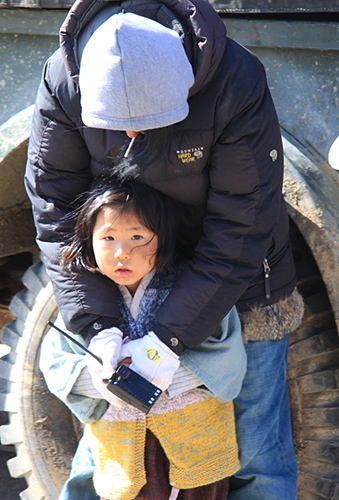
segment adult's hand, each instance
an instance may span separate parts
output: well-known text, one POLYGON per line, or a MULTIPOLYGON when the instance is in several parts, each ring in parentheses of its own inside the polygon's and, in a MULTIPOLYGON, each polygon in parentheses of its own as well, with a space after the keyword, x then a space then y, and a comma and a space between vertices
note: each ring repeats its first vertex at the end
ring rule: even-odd
POLYGON ((116 326, 108 329, 103 330, 93 337, 88 347, 90 351, 102 360, 103 369, 102 370, 103 378, 110 378, 117 367, 122 343, 122 332, 116 326))
POLYGON ((116 396, 110 391, 106 387, 106 383, 102 380, 106 377, 103 377, 103 368, 101 364, 90 355, 86 353, 86 358, 88 367, 92 380, 93 385, 95 388, 107 402, 119 408, 122 407, 123 403, 121 399, 116 396))
POLYGON ((180 364, 178 356, 170 349, 156 336, 154 332, 150 332, 142 338, 130 341, 124 344, 121 349, 120 358, 131 357, 132 362, 129 368, 148 380, 161 389, 166 390, 172 381, 174 373, 178 368, 180 364))
POLYGON ((122 407, 122 401, 113 394, 106 388, 106 383, 102 380, 110 378, 117 367, 122 343, 122 333, 118 328, 114 327, 112 328, 103 330, 96 335, 91 341, 88 347, 90 351, 102 360, 102 365, 94 358, 90 355, 86 354, 87 365, 92 379, 93 385, 106 401, 118 407, 122 407))

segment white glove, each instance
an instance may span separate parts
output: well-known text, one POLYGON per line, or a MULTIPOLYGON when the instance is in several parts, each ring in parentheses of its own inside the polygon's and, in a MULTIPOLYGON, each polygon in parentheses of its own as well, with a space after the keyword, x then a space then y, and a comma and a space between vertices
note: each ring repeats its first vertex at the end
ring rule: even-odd
POLYGON ((103 368, 101 364, 90 355, 86 353, 86 358, 88 367, 91 377, 93 385, 97 391, 101 394, 104 399, 111 404, 119 408, 123 406, 122 400, 116 396, 106 388, 106 383, 103 382, 103 368))
POLYGON ((129 368, 148 380, 161 389, 166 390, 172 381, 174 373, 178 368, 180 364, 179 357, 158 338, 153 331, 141 338, 125 343, 122 347, 120 354, 120 359, 127 357, 132 357, 132 362, 129 368))
POLYGON ((103 378, 110 378, 117 367, 122 343, 122 333, 117 327, 113 327, 101 331, 91 339, 88 349, 94 354, 102 360, 103 369, 102 370, 103 378))
POLYGON ((94 358, 90 355, 86 353, 86 358, 88 367, 92 380, 94 386, 103 397, 105 400, 114 405, 120 407, 122 406, 122 401, 113 394, 107 389, 103 379, 110 379, 117 366, 122 342, 122 333, 117 327, 111 327, 113 328, 103 330, 93 337, 88 347, 90 351, 102 360, 102 365, 94 358))

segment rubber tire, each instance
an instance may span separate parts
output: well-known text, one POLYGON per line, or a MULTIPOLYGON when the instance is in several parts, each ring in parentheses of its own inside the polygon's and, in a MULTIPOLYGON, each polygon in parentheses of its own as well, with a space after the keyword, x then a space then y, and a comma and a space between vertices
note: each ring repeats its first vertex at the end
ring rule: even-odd
MULTIPOLYGON (((0 371, 7 385, 2 397, 10 417, 10 425, 1 427, 2 444, 16 444, 17 457, 9 461, 9 469, 12 477, 25 477, 28 487, 20 496, 25 500, 57 500, 59 492, 68 475, 70 463, 77 443, 77 435, 71 415, 61 402, 49 394, 38 368, 39 350, 48 319, 54 319, 57 310, 51 285, 40 262, 28 270, 23 279, 26 289, 15 296, 11 304, 11 310, 18 319, 5 327, 2 341, 12 347, 12 353, 1 361, 0 371)), ((306 310, 302 326, 291 335, 288 373, 294 438, 299 468, 299 500, 327 500, 339 498, 338 446, 339 438, 339 340, 325 287, 312 257, 296 228, 292 225, 292 237, 298 276, 298 287, 305 299, 306 310)))
POLYGON ((302 324, 299 329, 290 335, 288 374, 293 436, 297 457, 299 475, 298 486, 298 500, 330 500, 339 499, 339 344, 338 333, 331 306, 324 283, 312 255, 295 225, 291 222, 291 237, 296 265, 298 288, 305 300, 305 312, 302 324))
POLYGON ((10 309, 17 319, 3 327, 2 343, 9 345, 11 349, 11 354, 0 360, 0 372, 7 383, 2 385, 1 403, 2 408, 9 413, 9 424, 1 427, 1 441, 3 445, 14 444, 18 455, 7 462, 9 471, 12 477, 24 477, 29 487, 19 495, 24 500, 57 500, 62 487, 69 474, 71 461, 77 445, 77 435, 71 414, 60 400, 49 393, 38 366, 39 360, 40 345, 47 328, 47 320, 54 320, 57 310, 52 288, 42 263, 36 263, 24 273, 23 282, 26 288, 15 295, 12 300, 10 309))

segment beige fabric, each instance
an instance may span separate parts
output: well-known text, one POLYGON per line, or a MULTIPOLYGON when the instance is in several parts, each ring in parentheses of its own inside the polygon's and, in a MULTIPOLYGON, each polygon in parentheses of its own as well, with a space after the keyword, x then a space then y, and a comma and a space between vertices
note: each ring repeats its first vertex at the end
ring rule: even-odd
POLYGON ((294 331, 300 326, 304 312, 304 302, 302 297, 296 288, 292 294, 276 303, 265 307, 255 308, 247 312, 239 314, 242 328, 242 334, 244 343, 250 341, 273 340, 281 340, 285 335, 294 331))

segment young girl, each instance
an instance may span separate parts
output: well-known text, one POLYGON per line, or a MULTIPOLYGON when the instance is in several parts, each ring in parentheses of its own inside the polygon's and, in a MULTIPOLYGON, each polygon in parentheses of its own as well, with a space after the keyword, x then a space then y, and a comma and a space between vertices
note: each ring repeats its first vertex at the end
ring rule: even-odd
MULTIPOLYGON (((130 359, 142 346, 142 339, 152 331, 156 312, 174 285, 190 252, 181 237, 188 232, 177 229, 184 226, 182 210, 163 194, 143 184, 128 181, 118 186, 113 182, 102 179, 95 183, 77 214, 74 236, 64 250, 62 257, 63 265, 71 272, 81 273, 82 268, 101 273, 114 281, 117 287, 121 320, 119 326, 102 331, 90 341, 89 349, 103 360, 103 367, 89 355, 83 356, 78 348, 52 330, 48 333, 43 343, 40 366, 51 391, 64 401, 82 422, 87 423, 81 447, 89 447, 95 464, 93 479, 96 492, 102 499, 117 500, 161 500, 178 498, 182 500, 225 500, 228 495, 228 478, 239 469, 238 451, 235 434, 232 399, 239 393, 246 363, 239 322, 235 309, 229 313, 213 336, 195 349, 187 350, 177 361, 177 369, 172 380, 167 381, 167 388, 147 415, 120 400, 106 389, 103 379, 111 374, 120 363, 130 365, 130 359)), ((167 355, 166 349, 158 352, 149 352, 150 369, 141 374, 157 385, 157 357, 167 355)), ((79 473, 79 462, 76 456, 77 468, 60 498, 75 498, 66 491, 76 476, 76 484, 89 482, 85 472, 79 473)), ((169 356, 172 373, 174 360, 169 356)))

